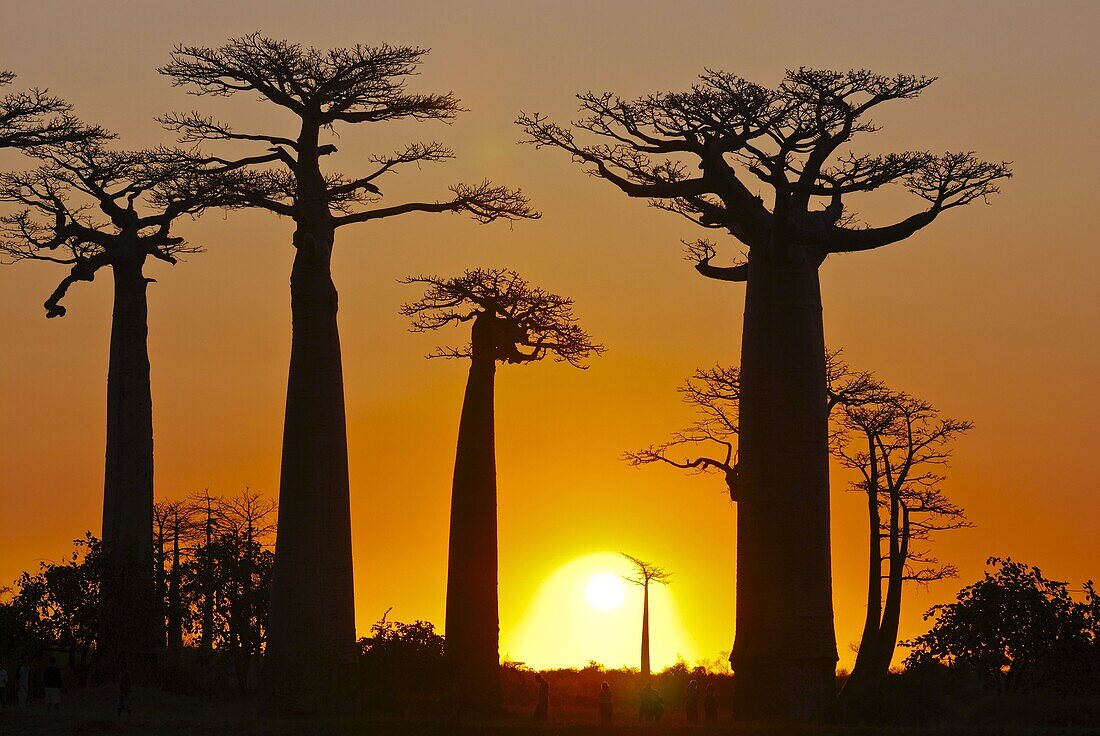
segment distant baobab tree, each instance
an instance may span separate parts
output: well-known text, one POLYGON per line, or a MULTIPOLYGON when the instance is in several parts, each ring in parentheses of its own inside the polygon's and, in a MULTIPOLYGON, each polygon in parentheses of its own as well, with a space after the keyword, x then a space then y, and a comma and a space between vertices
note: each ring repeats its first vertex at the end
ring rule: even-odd
POLYGON ((974 426, 968 421, 946 418, 930 403, 905 393, 893 391, 879 384, 879 390, 863 401, 848 404, 842 407, 833 454, 860 475, 849 490, 866 495, 869 529, 867 613, 855 664, 841 695, 847 709, 864 714, 875 706, 896 649, 904 582, 923 584, 957 576, 956 566, 941 563, 920 543, 927 543, 936 532, 971 527, 963 509, 950 500, 942 488, 942 470, 951 458, 951 444, 974 426))
POLYGON ((571 300, 530 285, 515 272, 503 269, 476 269, 457 277, 416 276, 405 279, 405 283, 426 285, 423 298, 402 307, 402 314, 412 318, 413 331, 426 331, 471 322, 471 340, 464 348, 440 348, 428 357, 470 359, 470 369, 462 408, 452 489, 445 628, 448 700, 457 708, 473 715, 493 713, 500 709, 497 522, 494 403, 496 363, 526 364, 550 357, 581 369, 585 360, 603 351, 575 321, 571 300))
POLYGON ((635 570, 630 574, 622 576, 624 580, 643 588, 643 604, 641 638, 640 671, 643 677, 647 677, 651 674, 650 657, 649 614, 649 583, 656 583, 664 585, 670 584, 672 573, 658 566, 627 554, 622 553, 625 558, 631 562, 635 570))
MULTIPOLYGON (((662 463, 692 472, 721 473, 731 500, 738 501, 737 436, 739 432, 738 407, 741 393, 740 370, 718 364, 711 368, 698 369, 678 390, 684 402, 694 407, 699 418, 686 428, 673 434, 667 442, 624 453, 623 458, 633 467, 662 463)), ((877 386, 870 374, 853 371, 841 358, 841 350, 827 353, 827 414, 838 404, 860 401, 875 391, 877 386)))
POLYGON ((319 50, 253 33, 217 47, 176 46, 170 63, 158 70, 178 85, 204 96, 254 95, 292 115, 298 128, 287 134, 242 131, 199 113, 169 114, 161 122, 187 142, 223 141, 241 155, 207 159, 209 168, 247 169, 249 178, 241 191, 240 206, 257 207, 293 219, 295 256, 291 276, 292 341, 283 440, 278 529, 268 645, 264 668, 267 692, 282 703, 319 703, 341 691, 340 672, 354 659, 355 641, 347 442, 336 290, 331 275, 331 260, 336 231, 342 227, 415 212, 465 212, 479 222, 538 217, 521 192, 489 183, 454 184, 445 200, 376 206, 383 198, 378 184, 386 174, 452 158, 452 152, 438 142, 414 143, 391 154, 358 157, 372 168, 356 177, 322 171, 322 160, 338 151, 321 137, 341 126, 404 120, 449 121, 462 111, 454 95, 408 93, 405 82, 417 69, 427 51, 416 47, 383 45, 319 50), (303 686, 318 697, 301 698, 303 686))
POLYGON ((607 92, 579 94, 583 117, 571 126, 560 126, 538 113, 519 115, 529 143, 563 150, 588 171, 626 193, 710 229, 723 229, 747 247, 747 260, 724 266, 712 264, 717 248, 707 240, 689 246, 701 276, 747 284, 740 371, 736 639, 732 654, 738 679, 736 711, 744 718, 774 717, 821 720, 833 706, 836 647, 832 613, 825 354, 818 269, 829 255, 878 249, 910 237, 946 211, 987 197, 1010 172, 1007 164, 987 162, 967 152, 938 155, 920 151, 874 155, 848 149, 852 137, 879 129, 868 117, 886 102, 916 98, 935 79, 912 75, 882 76, 863 70, 841 72, 800 68, 788 71, 778 88, 767 88, 724 71, 707 70, 688 91, 655 93, 627 101, 607 92), (888 226, 868 227, 857 224, 844 199, 897 182, 928 205, 915 214, 888 226))
MULTIPOLYGON (((75 143, 103 136, 104 132, 98 128, 85 125, 75 117, 69 104, 45 90, 35 88, 25 91, 7 93, 0 97, 0 148, 30 149, 36 146, 75 143)), ((10 85, 17 76, 12 72, 0 70, 0 88, 10 85)))
POLYGON ((103 623, 98 644, 100 653, 123 650, 152 653, 162 637, 153 592, 153 438, 148 337, 147 285, 153 281, 142 272, 149 257, 175 265, 180 255, 198 250, 171 230, 177 219, 195 217, 224 198, 232 175, 198 176, 188 153, 169 149, 124 151, 107 148, 106 133, 87 140, 39 145, 24 150, 42 164, 35 170, 0 175, 0 200, 15 204, 15 211, 0 218, 0 253, 13 261, 35 261, 68 266, 68 272, 45 302, 46 318, 65 316, 66 309, 61 302, 73 284, 92 281, 104 268, 110 271, 114 292, 107 383, 105 472, 102 539, 105 563, 118 573, 105 582, 103 623))

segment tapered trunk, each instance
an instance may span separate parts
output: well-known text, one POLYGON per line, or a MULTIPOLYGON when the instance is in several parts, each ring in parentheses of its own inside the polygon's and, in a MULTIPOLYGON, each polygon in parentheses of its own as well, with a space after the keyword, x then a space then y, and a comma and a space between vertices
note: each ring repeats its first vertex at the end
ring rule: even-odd
POLYGON ((854 716, 863 717, 868 706, 866 698, 869 682, 877 660, 879 635, 882 618, 882 555, 881 544, 882 538, 878 491, 877 452, 872 435, 867 435, 870 471, 867 489, 867 502, 869 529, 868 569, 866 607, 866 616, 855 663, 842 692, 842 700, 846 709, 854 716))
POLYGON ((340 343, 337 322, 337 293, 329 273, 334 231, 330 223, 308 226, 299 223, 295 238, 296 253, 291 277, 292 343, 283 438, 277 539, 271 594, 268 640, 264 670, 264 688, 274 702, 291 709, 313 710, 347 702, 355 657, 355 637, 348 462, 340 343))
POLYGON ((649 677, 651 670, 650 662, 649 629, 649 589, 648 580, 643 583, 643 610, 641 640, 641 660, 640 669, 643 677, 649 677))
POLYGON ((494 407, 495 356, 492 335, 495 317, 483 314, 475 322, 473 329, 474 352, 463 402, 452 488, 445 627, 446 692, 449 705, 460 714, 478 716, 498 713, 500 706, 497 524, 494 407))
POLYGON ((836 651, 831 594, 830 537, 825 356, 819 283, 816 267, 800 258, 782 255, 779 248, 750 253, 742 349, 739 454, 739 494, 737 530, 737 589, 736 636, 731 657, 737 679, 735 714, 745 720, 772 718, 820 720, 829 714, 834 700, 836 651))
POLYGON ((217 593, 214 578, 213 550, 212 546, 213 538, 213 521, 211 499, 207 494, 206 502, 205 543, 202 568, 203 582, 203 592, 200 650, 205 653, 211 653, 213 649, 214 608, 217 593))
POLYGON ((873 676, 873 686, 876 690, 883 684, 888 673, 896 646, 902 602, 905 564, 908 557, 909 541, 909 519, 907 509, 901 505, 897 547, 891 550, 887 591, 883 608, 882 621, 875 646, 875 656, 873 676))
POLYGON ((178 523, 177 519, 173 533, 172 556, 172 566, 168 576, 168 603, 167 642, 168 650, 171 655, 176 655, 182 649, 182 615, 180 595, 180 568, 181 556, 178 523))
POLYGON ((157 650, 158 630, 153 571, 153 441, 146 284, 142 271, 144 256, 118 258, 113 265, 114 299, 107 385, 107 419, 102 540, 106 565, 102 591, 104 605, 98 652, 112 657, 124 653, 151 656, 157 650))

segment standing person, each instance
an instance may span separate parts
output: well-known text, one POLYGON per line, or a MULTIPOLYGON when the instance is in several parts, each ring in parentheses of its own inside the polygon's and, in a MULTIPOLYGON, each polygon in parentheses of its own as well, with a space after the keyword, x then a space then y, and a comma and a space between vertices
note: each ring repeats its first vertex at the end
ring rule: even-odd
POLYGON ((30 677, 30 666, 24 658, 21 662, 16 674, 17 704, 21 707, 26 706, 28 698, 30 677))
POLYGON ((712 723, 717 722, 718 718, 718 705, 714 685, 711 683, 707 685, 704 693, 703 702, 704 716, 706 721, 712 723))
POLYGON ((600 691, 598 696, 599 702, 600 723, 604 725, 610 725, 612 720, 612 702, 613 696, 608 682, 604 681, 601 685, 600 691))
POLYGON ((62 674, 60 668, 57 666, 55 657, 50 657, 48 666, 43 673, 43 683, 46 699, 47 711, 59 709, 61 702, 61 696, 62 674))
POLYGON ((124 660, 120 662, 119 683, 119 698, 117 712, 119 717, 125 709, 128 716, 132 718, 131 699, 131 694, 132 684, 130 672, 124 660))
POLYGON ((547 720, 548 702, 548 693, 549 687, 547 682, 540 673, 536 673, 534 678, 538 686, 538 693, 536 706, 534 712, 534 720, 537 722, 543 722, 547 720))
POLYGON ((646 682, 639 696, 639 719, 646 722, 654 722, 660 719, 660 712, 663 710, 658 693, 654 690, 650 682, 646 682))
POLYGON ((685 696, 685 710, 688 722, 693 723, 698 722, 699 706, 699 693, 697 681, 691 680, 688 684, 685 696))

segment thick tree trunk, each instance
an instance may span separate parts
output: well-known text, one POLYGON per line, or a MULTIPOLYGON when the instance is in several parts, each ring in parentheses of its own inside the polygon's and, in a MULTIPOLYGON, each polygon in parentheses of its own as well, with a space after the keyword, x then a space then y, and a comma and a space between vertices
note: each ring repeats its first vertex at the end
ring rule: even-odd
POLYGON ((356 659, 349 485, 346 428, 340 344, 337 322, 337 293, 329 273, 334 231, 330 224, 308 228, 300 222, 295 237, 296 252, 291 279, 292 317, 292 343, 283 438, 278 527, 272 585, 267 648, 263 674, 265 691, 274 703, 290 709, 312 710, 346 703, 351 698, 352 668, 356 659))
POLYGON ((649 677, 651 670, 650 660, 649 631, 649 591, 648 580, 643 585, 644 590, 643 599, 643 612, 641 638, 641 657, 640 670, 643 677, 649 677))
POLYGON ((500 708, 497 523, 494 408, 495 346, 492 336, 494 316, 482 315, 475 322, 473 329, 474 351, 462 408, 452 489, 445 628, 445 655, 447 679, 447 699, 451 707, 460 714, 474 716, 494 715, 500 708))
POLYGON ((147 283, 142 273, 143 257, 121 258, 113 265, 114 299, 107 385, 107 420, 102 540, 107 567, 102 590, 104 608, 98 650, 109 657, 125 653, 147 658, 156 654, 159 629, 153 575, 153 441, 146 289, 147 283))
POLYGON ((798 258, 779 257, 775 249, 750 253, 742 350, 740 416, 736 636, 731 657, 737 680, 735 714, 740 719, 824 720, 830 712, 835 698, 834 670, 837 658, 831 596, 830 535, 825 354, 817 267, 798 258))

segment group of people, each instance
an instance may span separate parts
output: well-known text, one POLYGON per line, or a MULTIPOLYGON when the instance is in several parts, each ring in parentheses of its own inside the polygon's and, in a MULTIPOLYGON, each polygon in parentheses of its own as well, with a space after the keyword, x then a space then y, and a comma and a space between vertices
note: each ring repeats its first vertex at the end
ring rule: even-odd
MULTIPOLYGON (((699 722, 701 704, 704 719, 709 722, 718 722, 718 709, 717 696, 713 683, 709 683, 701 691, 697 680, 691 680, 687 686, 684 699, 685 714, 689 723, 699 722)), ((664 714, 664 703, 659 693, 650 682, 646 682, 639 695, 639 719, 645 722, 659 722, 664 714)), ((534 677, 537 687, 537 700, 533 716, 536 722, 544 722, 548 719, 549 684, 539 672, 534 677)), ((603 681, 598 694, 599 722, 604 725, 610 725, 612 721, 613 707, 613 694, 608 682, 603 681)))
MULTIPOLYGON (((0 710, 13 703, 21 707, 26 707, 30 696, 31 668, 27 660, 22 660, 11 675, 4 666, 0 664, 0 710)), ((42 675, 42 683, 47 710, 50 711, 59 709, 61 702, 62 672, 54 657, 50 657, 49 662, 42 675)))
MULTIPOLYGON (((0 665, 0 709, 4 709, 13 703, 25 708, 30 698, 31 668, 27 661, 23 660, 10 676, 5 666, 0 665)), ((42 673, 41 682, 47 711, 55 711, 60 709, 63 680, 63 674, 55 657, 50 657, 47 666, 42 673)), ((132 708, 130 698, 132 685, 130 672, 124 661, 120 662, 118 682, 119 688, 118 715, 125 713, 132 716, 132 708)))

